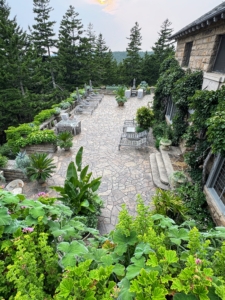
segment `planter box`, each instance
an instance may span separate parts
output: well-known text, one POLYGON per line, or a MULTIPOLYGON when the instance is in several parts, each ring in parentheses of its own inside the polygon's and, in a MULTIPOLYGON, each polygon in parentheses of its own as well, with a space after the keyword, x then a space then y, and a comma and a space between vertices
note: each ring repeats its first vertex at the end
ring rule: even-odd
POLYGON ((26 146, 24 150, 26 150, 27 155, 28 154, 35 153, 53 153, 57 151, 57 145, 55 144, 36 144, 38 145, 34 145, 26 146))
POLYGON ((4 176, 7 182, 17 179, 20 179, 24 181, 28 181, 28 179, 26 175, 19 169, 16 169, 15 164, 15 160, 8 160, 6 167, 0 169, 4 171, 4 176))

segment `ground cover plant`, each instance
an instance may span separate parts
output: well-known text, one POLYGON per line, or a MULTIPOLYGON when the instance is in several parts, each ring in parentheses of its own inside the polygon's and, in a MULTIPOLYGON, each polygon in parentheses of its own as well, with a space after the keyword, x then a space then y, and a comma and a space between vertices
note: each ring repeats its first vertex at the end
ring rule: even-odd
POLYGON ((178 225, 170 218, 162 215, 153 213, 145 204, 139 195, 137 201, 137 213, 136 217, 130 216, 124 205, 119 216, 119 221, 114 231, 105 236, 100 236, 97 231, 86 227, 79 218, 73 217, 73 211, 67 206, 60 202, 48 200, 48 196, 44 193, 39 194, 39 198, 32 200, 27 199, 22 195, 14 195, 5 191, 0 191, 0 224, 1 228, 0 243, 1 250, 0 257, 0 292, 2 299, 85 299, 197 299, 224 299, 225 289, 225 277, 224 273, 225 263, 225 233, 224 228, 219 227, 204 233, 199 232, 194 221, 186 221, 178 225), (91 232, 93 236, 85 240, 82 236, 84 232, 91 232))

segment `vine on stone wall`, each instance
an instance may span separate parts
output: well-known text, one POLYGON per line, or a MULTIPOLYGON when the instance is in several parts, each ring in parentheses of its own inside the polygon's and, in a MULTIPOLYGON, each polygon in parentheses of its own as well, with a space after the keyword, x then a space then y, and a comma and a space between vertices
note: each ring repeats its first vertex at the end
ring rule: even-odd
POLYGON ((175 83, 174 88, 171 93, 172 97, 172 101, 176 104, 176 113, 173 119, 173 144, 177 145, 181 137, 186 131, 188 127, 188 114, 189 106, 188 97, 195 95, 195 91, 201 89, 202 84, 203 80, 203 75, 201 71, 193 72, 188 70, 185 75, 175 83))
POLYGON ((165 117, 165 115, 167 104, 168 99, 171 94, 172 89, 173 90, 175 82, 180 78, 184 76, 184 70, 180 67, 178 63, 175 59, 174 57, 168 57, 162 64, 160 70, 161 73, 156 86, 154 100, 153 108, 155 117, 157 120, 162 121, 165 117))

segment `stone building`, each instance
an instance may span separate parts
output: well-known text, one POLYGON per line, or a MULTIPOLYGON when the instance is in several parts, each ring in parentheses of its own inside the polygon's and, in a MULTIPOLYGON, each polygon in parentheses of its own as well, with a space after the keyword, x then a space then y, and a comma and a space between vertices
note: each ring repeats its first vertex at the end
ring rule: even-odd
MULTIPOLYGON (((194 71, 197 70, 201 70, 204 72, 202 89, 207 90, 216 90, 225 84, 225 1, 193 22, 183 28, 174 34, 170 39, 175 39, 177 43, 176 58, 181 66, 184 68, 189 68, 194 71)), ((207 199, 214 221, 219 225, 225 226, 225 158, 220 155, 216 155, 209 171, 208 179, 204 189, 207 199)), ((171 120, 175 110, 173 104, 169 103, 166 114, 167 120, 171 120)))

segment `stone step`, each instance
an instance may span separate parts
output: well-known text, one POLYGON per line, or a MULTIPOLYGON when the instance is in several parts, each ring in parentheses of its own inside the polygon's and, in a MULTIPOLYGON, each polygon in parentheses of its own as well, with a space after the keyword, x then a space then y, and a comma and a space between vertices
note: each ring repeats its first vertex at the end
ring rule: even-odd
POLYGON ((150 154, 150 163, 152 175, 153 181, 156 186, 161 189, 165 190, 169 190, 169 186, 165 184, 164 184, 161 182, 159 172, 157 163, 156 159, 156 155, 157 154, 154 153, 150 154))
POLYGON ((174 171, 170 158, 168 154, 168 151, 162 149, 161 145, 160 148, 160 152, 162 156, 162 160, 163 160, 167 175, 167 176, 170 180, 172 174, 174 171))
POLYGON ((169 183, 169 181, 165 167, 164 162, 162 158, 162 157, 161 153, 156 153, 156 160, 158 168, 160 180, 162 183, 168 185, 169 183))

